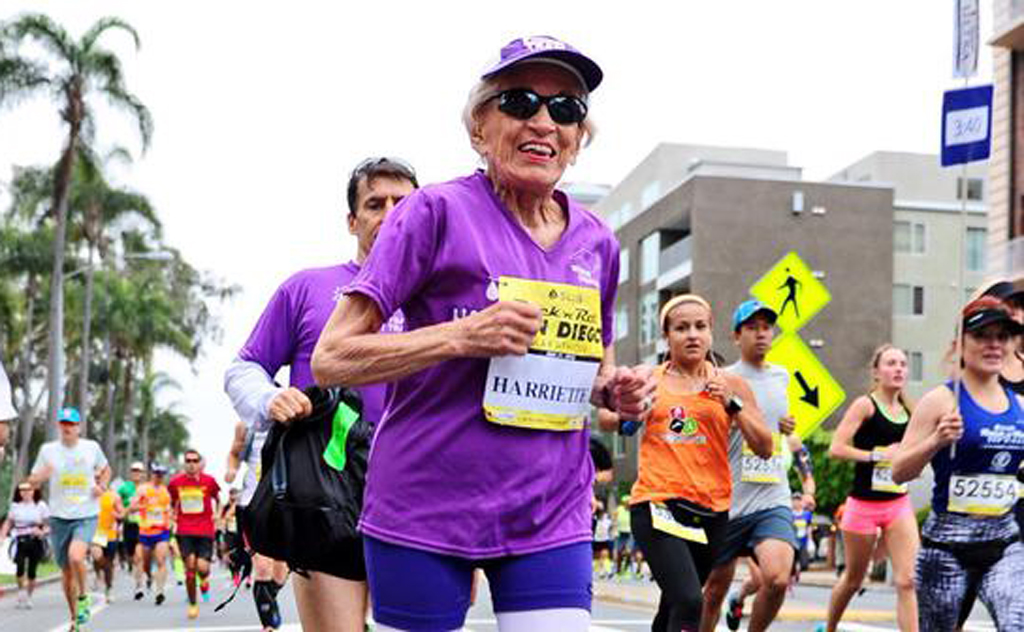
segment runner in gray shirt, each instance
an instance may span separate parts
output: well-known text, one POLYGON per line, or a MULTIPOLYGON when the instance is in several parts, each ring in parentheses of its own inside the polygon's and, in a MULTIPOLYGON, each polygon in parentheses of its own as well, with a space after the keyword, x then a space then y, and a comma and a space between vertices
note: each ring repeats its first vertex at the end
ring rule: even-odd
MULTIPOLYGON (((792 570, 797 544, 792 522, 790 491, 787 475, 790 460, 787 439, 794 427, 794 420, 788 413, 787 391, 789 376, 786 369, 765 362, 765 357, 771 346, 777 314, 761 301, 748 300, 737 307, 733 315, 734 336, 741 355, 740 361, 726 369, 745 378, 751 386, 766 423, 773 433, 774 449, 770 459, 761 459, 748 448, 738 432, 731 432, 729 451, 730 467, 733 479, 732 504, 726 538, 715 566, 704 587, 704 609, 701 621, 701 631, 712 632, 717 624, 722 603, 735 572, 737 558, 753 555, 760 570, 761 580, 751 615, 748 631, 767 630, 784 601, 792 570)), ((726 623, 732 631, 738 629, 742 608, 742 597, 733 596, 726 623)))

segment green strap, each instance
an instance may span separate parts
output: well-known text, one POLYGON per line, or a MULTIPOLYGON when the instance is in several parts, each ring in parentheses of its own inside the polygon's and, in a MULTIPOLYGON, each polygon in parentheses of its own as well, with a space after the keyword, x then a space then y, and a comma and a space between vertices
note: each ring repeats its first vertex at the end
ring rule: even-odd
POLYGON ((342 401, 338 406, 332 421, 332 437, 323 453, 323 457, 327 464, 338 471, 343 471, 346 461, 346 446, 348 433, 360 416, 342 401))

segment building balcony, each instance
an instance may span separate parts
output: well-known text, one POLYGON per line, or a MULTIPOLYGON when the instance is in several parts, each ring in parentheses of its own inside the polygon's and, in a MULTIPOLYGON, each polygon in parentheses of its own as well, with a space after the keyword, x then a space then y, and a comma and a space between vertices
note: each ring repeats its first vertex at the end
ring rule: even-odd
POLYGON ((1024 51, 1024 0, 1009 0, 1004 8, 1005 12, 997 15, 1001 17, 994 26, 994 36, 989 43, 993 46, 1020 51, 1024 51))
POLYGON ((657 278, 657 290, 663 290, 687 283, 692 271, 692 237, 687 236, 674 243, 660 252, 659 259, 659 274, 657 278))

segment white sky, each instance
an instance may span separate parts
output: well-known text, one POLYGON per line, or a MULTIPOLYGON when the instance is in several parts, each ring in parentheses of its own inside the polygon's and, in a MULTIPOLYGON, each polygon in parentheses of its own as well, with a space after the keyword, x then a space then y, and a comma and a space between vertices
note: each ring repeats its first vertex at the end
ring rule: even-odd
MULTIPOLYGON (((139 31, 143 47, 136 55, 126 34, 109 32, 102 42, 123 56, 129 88, 149 106, 156 122, 152 148, 133 167, 116 169, 113 180, 148 194, 165 222, 165 238, 194 264, 244 288, 241 297, 217 308, 225 330, 223 345, 210 345, 192 373, 185 363, 161 355, 159 365, 182 383, 183 392, 169 395, 192 420, 190 429, 196 446, 207 455, 214 473, 221 472, 235 416, 222 389, 223 369, 245 339, 274 288, 294 270, 351 259, 356 246, 344 229, 344 183, 352 166, 367 155, 399 155, 414 163, 424 183, 465 175, 477 165, 459 118, 464 98, 477 74, 508 40, 521 35, 550 34, 566 40, 595 59, 605 70, 605 81, 591 100, 600 133, 564 180, 616 184, 660 141, 784 149, 810 180, 824 178, 876 149, 937 153, 942 90, 963 85, 951 78, 953 0, 632 1, 627 3, 561 2, 288 2, 151 2, 9 0, 2 5, 0 20, 28 10, 46 12, 78 37, 98 18, 112 14, 128 21, 139 31)), ((36 99, 0 113, 0 184, 10 181, 11 166, 55 162, 63 137, 54 105, 36 99)), ((133 129, 113 116, 102 116, 98 144, 139 147, 133 129)), ((983 45, 978 83, 989 80, 991 51, 983 45)), ((990 34, 990 2, 983 0, 982 40, 990 34)))

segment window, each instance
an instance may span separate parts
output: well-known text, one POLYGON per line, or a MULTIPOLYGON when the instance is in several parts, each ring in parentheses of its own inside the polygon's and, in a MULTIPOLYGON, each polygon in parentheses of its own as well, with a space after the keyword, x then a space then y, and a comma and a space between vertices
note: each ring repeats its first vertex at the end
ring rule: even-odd
POLYGON ((893 290, 893 309, 894 315, 901 316, 919 316, 924 314, 924 288, 921 286, 915 286, 904 284, 895 284, 893 290))
POLYGON ((630 252, 628 248, 623 248, 620 250, 619 273, 619 278, 618 282, 620 285, 629 280, 630 252))
POLYGON ((968 270, 975 272, 983 272, 986 268, 986 250, 987 230, 984 228, 967 228, 966 241, 966 265, 968 270))
POLYGON ((629 332, 629 314, 628 305, 623 304, 617 307, 615 317, 615 340, 618 341, 628 336, 629 332))
POLYGON ((909 381, 918 383, 923 382, 923 373, 924 361, 922 352, 915 351, 911 351, 908 358, 909 370, 909 381))
MULTIPOLYGON (((974 201, 983 201, 983 179, 979 178, 967 178, 966 199, 974 201)), ((957 199, 963 199, 964 193, 964 178, 958 178, 957 183, 957 199)))
POLYGON ((647 184, 641 192, 641 208, 645 209, 650 207, 660 197, 660 182, 656 180, 647 184))
POLYGON ((656 232, 642 239, 640 246, 641 248, 641 256, 640 281, 641 285, 648 283, 656 279, 659 273, 660 239, 660 233, 656 232))
POLYGON ((655 289, 644 294, 641 300, 640 313, 641 318, 640 327, 640 345, 646 345, 653 344, 658 338, 658 293, 655 289))
POLYGON ((894 224, 894 251, 898 253, 904 253, 923 254, 925 251, 925 226, 923 223, 904 221, 896 221, 894 224))

